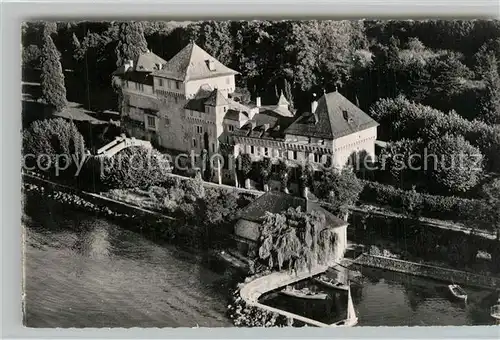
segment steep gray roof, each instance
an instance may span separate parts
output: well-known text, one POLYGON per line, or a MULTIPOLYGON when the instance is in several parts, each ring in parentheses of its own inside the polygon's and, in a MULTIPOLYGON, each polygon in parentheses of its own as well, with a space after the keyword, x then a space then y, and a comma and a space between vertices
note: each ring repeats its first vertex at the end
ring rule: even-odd
POLYGON ((199 79, 203 79, 226 75, 234 75, 239 73, 227 67, 221 63, 193 42, 191 42, 167 62, 163 65, 162 69, 154 72, 155 75, 185 81, 199 79), (214 70, 210 70, 208 62, 212 61, 214 66, 214 70))
POLYGON ((336 139, 372 127, 378 126, 377 122, 338 92, 332 92, 323 95, 318 101, 318 105, 314 113, 306 113, 301 116, 286 129, 285 133, 288 134, 327 139, 336 139))
POLYGON ((134 60, 134 69, 137 71, 153 72, 159 66, 165 63, 166 61, 162 58, 150 51, 147 52, 142 54, 141 54, 135 62, 134 60))
POLYGON ((227 105, 229 104, 228 99, 226 99, 218 89, 215 89, 206 100, 205 103, 205 105, 216 106, 227 105))
POLYGON ((124 64, 117 68, 113 73, 113 75, 121 75, 125 74, 129 72, 138 72, 149 73, 155 71, 158 67, 166 62, 166 61, 154 53, 150 51, 140 54, 138 58, 132 62, 134 62, 132 69, 125 71, 125 66, 124 64))
POLYGON ((238 121, 248 120, 248 114, 244 112, 240 111, 236 111, 236 110, 231 109, 227 111, 224 117, 224 119, 226 119, 234 121, 238 121))
POLYGON ((337 217, 314 202, 303 198, 280 192, 269 191, 255 200, 242 210, 239 216, 240 219, 255 222, 262 222, 266 212, 277 213, 283 212, 290 208, 295 208, 300 207, 302 211, 310 212, 315 211, 324 214, 328 224, 331 227, 338 227, 347 225, 347 222, 337 217))

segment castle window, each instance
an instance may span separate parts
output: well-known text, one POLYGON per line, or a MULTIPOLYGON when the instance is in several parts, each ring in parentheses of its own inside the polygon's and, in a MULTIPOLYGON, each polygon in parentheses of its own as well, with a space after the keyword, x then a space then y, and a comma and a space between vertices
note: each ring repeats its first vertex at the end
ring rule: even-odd
POLYGON ((215 145, 216 144, 212 143, 212 152, 215 152, 215 145))
POLYGON ((321 163, 321 155, 317 153, 314 153, 314 162, 319 163, 321 163))
POLYGON ((161 78, 159 78, 158 81, 160 87, 163 87, 163 79, 161 78))
POLYGON ((149 130, 156 130, 156 118, 154 116, 146 115, 146 128, 149 130))
POLYGON ((232 132, 233 130, 234 132, 234 126, 230 125, 228 125, 228 131, 232 132))
POLYGON ((195 129, 196 133, 201 134, 203 133, 203 127, 199 125, 195 125, 195 129))
POLYGON ((253 154, 254 154, 255 150, 254 146, 252 146, 254 145, 250 146, 250 153, 253 154))
POLYGON ((192 145, 195 149, 197 146, 197 142, 196 138, 193 138, 192 141, 192 145))
POLYGON ((180 82, 178 81, 175 82, 176 89, 180 89, 180 82))
POLYGON ((143 87, 142 84, 139 83, 135 83, 135 89, 141 91, 144 89, 142 88, 140 87, 143 87))
POLYGON ((265 156, 269 156, 269 150, 266 146, 264 149, 264 154, 265 156))

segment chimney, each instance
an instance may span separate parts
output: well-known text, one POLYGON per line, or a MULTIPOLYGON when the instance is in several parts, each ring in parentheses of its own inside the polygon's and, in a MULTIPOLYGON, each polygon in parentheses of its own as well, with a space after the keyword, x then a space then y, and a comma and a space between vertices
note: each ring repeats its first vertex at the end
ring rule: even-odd
POLYGON ((252 120, 255 115, 259 113, 259 108, 257 107, 253 108, 251 108, 248 112, 248 116, 249 120, 252 120))
POLYGON ((257 107, 261 107, 261 97, 260 96, 256 98, 256 105, 257 107))
POLYGON ((318 103, 315 99, 311 104, 311 113, 315 113, 316 109, 317 109, 318 103))
POLYGON ((308 200, 309 192, 309 188, 306 186, 304 186, 302 190, 302 195, 304 199, 308 200))
POLYGON ((126 60, 124 64, 125 68, 125 72, 129 70, 129 69, 133 69, 133 60, 126 60))

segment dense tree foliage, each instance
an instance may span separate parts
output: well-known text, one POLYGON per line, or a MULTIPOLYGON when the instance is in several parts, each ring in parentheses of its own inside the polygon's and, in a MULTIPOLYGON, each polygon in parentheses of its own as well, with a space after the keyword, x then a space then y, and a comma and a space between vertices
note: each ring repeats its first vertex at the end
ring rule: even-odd
POLYGON ((238 160, 237 164, 238 168, 238 172, 241 178, 245 183, 245 188, 249 188, 250 180, 249 176, 252 170, 252 160, 249 154, 241 154, 238 156, 238 160))
POLYGON ((326 171, 322 174, 322 178, 314 184, 316 185, 315 192, 317 192, 319 198, 323 199, 330 204, 333 213, 340 216, 346 216, 348 211, 348 207, 354 205, 358 200, 360 194, 363 188, 363 184, 350 169, 344 169, 340 171, 335 170, 331 171, 326 171))
POLYGON ((104 158, 99 161, 102 162, 100 177, 104 185, 110 188, 135 188, 133 187, 146 188, 163 183, 168 179, 168 175, 171 171, 171 166, 167 158, 157 150, 143 147, 129 147, 108 158, 104 158))
POLYGON ((67 106, 66 93, 63 70, 60 61, 60 54, 55 45, 50 35, 46 34, 44 37, 44 44, 41 55, 41 86, 43 97, 46 103, 58 111, 62 110, 67 106))
POLYGON ((481 114, 479 118, 487 123, 494 124, 500 124, 500 85, 499 62, 496 56, 491 52, 482 59, 483 64, 481 66, 482 76, 485 83, 485 91, 484 96, 482 99, 481 114))
POLYGON ((427 171, 435 184, 445 192, 455 193, 466 192, 475 186, 479 181, 482 170, 482 155, 478 148, 474 147, 461 136, 456 137, 450 135, 446 135, 434 140, 429 143, 427 156, 428 166, 427 171))
POLYGON ((259 174, 262 180, 264 188, 264 191, 268 191, 268 182, 271 176, 272 172, 272 165, 273 165, 271 160, 269 157, 265 157, 258 163, 259 173, 259 174))
POLYGON ((116 50, 117 60, 116 62, 117 66, 121 66, 126 60, 131 60, 136 61, 140 54, 147 52, 148 48, 146 40, 144 34, 143 27, 141 23, 133 22, 125 22, 119 24, 118 35, 118 42, 116 46, 116 50))
POLYGON ((470 121, 463 118, 454 111, 449 112, 447 114, 427 106, 413 102, 401 96, 394 99, 382 99, 372 106, 370 113, 380 124, 380 137, 383 139, 396 141, 403 138, 414 139, 412 140, 422 139, 424 143, 428 143, 441 137, 446 134, 457 136, 461 136, 471 144, 479 149, 486 159, 485 164, 486 169, 492 171, 496 171, 500 170, 500 162, 498 161, 500 153, 500 128, 486 124, 479 121, 470 121))
POLYGON ((84 156, 85 146, 83 137, 73 122, 69 122, 61 118, 35 121, 28 128, 23 131, 23 152, 27 166, 33 167, 38 171, 46 172, 51 175, 62 175, 56 172, 56 168, 63 169, 73 177, 75 174, 75 167, 78 162, 79 164, 84 156))
MULTIPOLYGON (((91 87, 109 86, 109 76, 126 55, 131 59, 140 50, 147 48, 145 40, 153 51, 167 60, 192 40, 224 63, 242 73, 237 79, 239 88, 248 88, 253 96, 261 95, 264 102, 275 100, 274 89, 285 91, 287 98, 300 110, 308 110, 312 93, 332 90, 341 84, 343 93, 353 100, 358 96, 361 107, 365 109, 378 99, 403 94, 413 100, 447 111, 454 109, 461 115, 474 118, 478 115, 474 107, 481 95, 482 76, 471 73, 469 69, 476 68, 481 48, 495 52, 498 60, 500 50, 495 42, 499 37, 499 24, 494 21, 327 21, 306 20, 302 21, 215 21, 193 22, 67 22, 51 26, 56 45, 62 53, 64 68, 73 68, 71 54, 80 55, 80 64, 85 57, 87 66, 75 64, 74 68, 83 68, 75 75, 83 83, 91 83, 91 87), (77 48, 76 39, 82 47, 77 48)), ((41 48, 45 26, 40 22, 23 24, 23 46, 35 45, 41 48)), ((98 98, 89 98, 94 102, 98 98)))
POLYGON ((336 252, 335 245, 336 236, 333 229, 327 227, 324 214, 315 211, 308 213, 302 212, 299 208, 295 209, 291 208, 285 212, 276 214, 266 213, 265 220, 262 225, 261 234, 259 241, 259 259, 266 261, 269 268, 286 269, 290 271, 301 271, 307 269, 311 270, 315 265, 331 265, 336 260, 335 256, 336 252))
POLYGON ((34 68, 39 66, 40 64, 40 60, 41 52, 38 46, 33 44, 22 48, 22 61, 23 67, 29 67, 34 68))
POLYGON ((497 240, 500 240, 500 179, 496 178, 490 183, 489 183, 482 188, 482 196, 490 206, 490 213, 487 217, 493 224, 497 232, 497 240))

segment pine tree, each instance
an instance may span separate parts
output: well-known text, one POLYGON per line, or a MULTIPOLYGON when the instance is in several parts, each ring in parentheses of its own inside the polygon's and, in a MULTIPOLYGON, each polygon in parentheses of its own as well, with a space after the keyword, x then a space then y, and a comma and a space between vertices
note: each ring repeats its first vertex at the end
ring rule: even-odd
POLYGON ((293 104, 294 100, 291 86, 287 79, 285 79, 284 82, 284 94, 287 100, 289 101, 290 105, 290 109, 293 110, 294 106, 293 104))
POLYGON ((493 124, 500 124, 500 76, 498 70, 498 63, 497 59, 493 53, 489 53, 484 59, 484 64, 482 68, 483 72, 483 79, 486 85, 485 92, 485 96, 483 97, 481 111, 481 120, 493 124))
POLYGON ((43 36, 55 34, 57 33, 57 23, 55 22, 45 22, 43 26, 43 36))
POLYGON ((124 23, 120 24, 119 29, 119 40, 115 50, 117 58, 117 66, 121 66, 126 60, 135 60, 143 53, 147 52, 147 42, 145 38, 143 28, 141 24, 134 22, 124 23))
POLYGON ((78 51, 81 47, 80 41, 79 40, 75 33, 73 33, 72 38, 72 47, 74 52, 78 51))
POLYGON ((65 82, 64 81, 64 76, 60 60, 61 56, 49 34, 44 35, 44 44, 41 56, 41 88, 43 97, 46 103, 58 111, 62 110, 67 106, 65 82))

